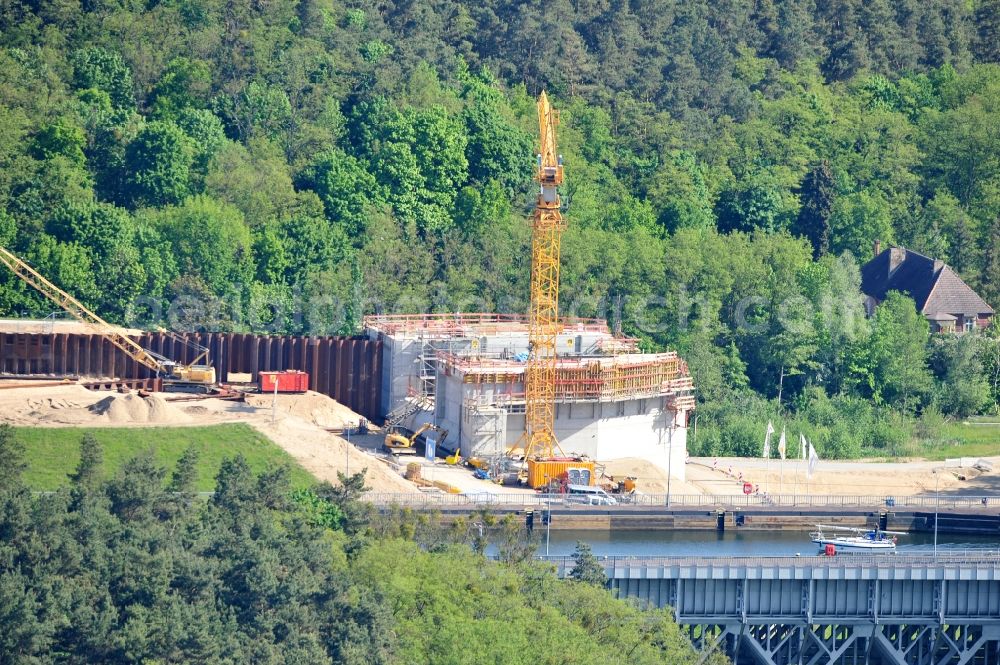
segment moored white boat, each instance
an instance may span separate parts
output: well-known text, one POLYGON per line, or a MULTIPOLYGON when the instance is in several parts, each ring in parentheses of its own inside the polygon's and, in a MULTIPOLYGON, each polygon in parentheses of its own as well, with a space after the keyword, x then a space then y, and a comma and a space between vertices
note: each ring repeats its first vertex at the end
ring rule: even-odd
POLYGON ((811 540, 822 548, 831 545, 837 550, 856 551, 894 551, 896 547, 896 535, 903 535, 903 532, 886 531, 878 529, 861 529, 857 528, 817 525, 817 531, 810 533, 811 540), (824 529, 831 531, 837 531, 848 532, 841 534, 825 534, 824 529))

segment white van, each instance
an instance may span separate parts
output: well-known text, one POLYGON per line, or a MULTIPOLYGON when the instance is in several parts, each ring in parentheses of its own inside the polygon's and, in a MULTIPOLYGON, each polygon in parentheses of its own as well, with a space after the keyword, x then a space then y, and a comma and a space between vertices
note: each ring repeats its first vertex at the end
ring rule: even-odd
POLYGON ((574 485, 572 484, 567 486, 568 495, 568 500, 575 503, 584 503, 590 505, 617 505, 618 501, 601 488, 587 485, 574 485))

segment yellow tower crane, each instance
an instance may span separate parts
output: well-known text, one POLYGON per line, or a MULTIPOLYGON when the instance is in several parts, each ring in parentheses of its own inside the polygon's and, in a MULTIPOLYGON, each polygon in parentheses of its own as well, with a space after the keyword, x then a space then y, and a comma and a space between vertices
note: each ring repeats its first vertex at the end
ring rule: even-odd
POLYGON ((556 131, 559 120, 558 111, 552 108, 544 90, 537 101, 540 139, 536 178, 540 186, 532 226, 532 243, 529 324, 529 354, 525 372, 526 432, 512 450, 523 449, 526 467, 520 477, 534 487, 541 487, 565 474, 568 464, 589 465, 592 479, 593 464, 575 458, 555 457, 563 454, 554 432, 557 347, 557 336, 559 332, 559 293, 561 237, 566 225, 560 210, 561 203, 558 188, 564 182, 562 159, 557 150, 556 131))
MULTIPOLYGON (((108 323, 73 297, 55 285, 6 248, 0 246, 0 262, 7 266, 16 276, 82 323, 88 326, 135 361, 154 371, 164 379, 164 383, 175 387, 180 390, 187 389, 209 388, 216 383, 215 370, 213 366, 193 364, 207 357, 208 349, 199 345, 194 345, 198 353, 193 363, 178 363, 146 349, 108 323)), ((174 340, 186 344, 192 344, 173 333, 166 333, 174 340)))
POLYGON ((540 186, 532 227, 532 244, 529 323, 529 354, 525 375, 526 409, 526 427, 523 446, 526 459, 551 457, 559 447, 554 433, 555 379, 557 350, 559 285, 561 237, 566 225, 560 210, 561 200, 557 189, 563 182, 563 167, 557 151, 556 136, 559 114, 549 103, 546 93, 542 91, 537 104, 539 121, 540 139, 536 178, 540 186))

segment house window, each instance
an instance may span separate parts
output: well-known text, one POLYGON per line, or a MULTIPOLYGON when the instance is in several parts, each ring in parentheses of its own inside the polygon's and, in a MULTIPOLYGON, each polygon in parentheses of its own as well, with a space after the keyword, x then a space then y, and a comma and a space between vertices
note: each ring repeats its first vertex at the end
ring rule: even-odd
POLYGON ((971 332, 974 328, 975 323, 975 319, 965 315, 964 320, 964 328, 965 332, 971 332))

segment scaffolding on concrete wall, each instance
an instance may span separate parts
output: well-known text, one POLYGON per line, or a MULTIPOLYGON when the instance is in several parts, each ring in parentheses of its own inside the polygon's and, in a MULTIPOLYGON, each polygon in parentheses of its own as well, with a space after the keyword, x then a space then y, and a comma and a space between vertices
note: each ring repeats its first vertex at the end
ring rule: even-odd
POLYGON ((421 335, 419 338, 420 345, 418 379, 419 385, 417 388, 422 396, 433 399, 436 393, 437 362, 436 364, 437 355, 439 351, 433 339, 428 339, 421 335))
MULTIPOLYGON (((528 316, 517 314, 483 313, 464 313, 452 314, 435 314, 371 315, 363 317, 363 328, 391 335, 421 334, 441 338, 497 335, 508 332, 527 331, 528 316)), ((593 332, 611 334, 606 322, 602 319, 570 318, 560 319, 565 331, 593 332)))
MULTIPOLYGON (((562 402, 603 402, 662 396, 671 398, 670 406, 676 410, 694 408, 693 384, 687 365, 674 351, 668 353, 596 358, 560 358, 556 371, 556 400, 562 402)), ((524 398, 523 390, 517 391, 514 386, 523 385, 524 363, 506 360, 441 353, 438 358, 439 366, 446 375, 459 375, 464 384, 507 385, 511 388, 502 395, 491 395, 489 399, 502 399, 508 403, 521 403, 524 398)))

